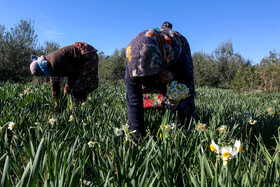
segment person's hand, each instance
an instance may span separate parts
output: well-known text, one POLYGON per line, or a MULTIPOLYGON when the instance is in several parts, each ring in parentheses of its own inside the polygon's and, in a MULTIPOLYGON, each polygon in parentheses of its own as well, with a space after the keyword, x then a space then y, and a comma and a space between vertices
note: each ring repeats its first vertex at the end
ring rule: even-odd
POLYGON ((169 99, 167 96, 164 96, 163 102, 166 109, 169 109, 173 111, 176 110, 180 103, 180 101, 177 101, 169 99))

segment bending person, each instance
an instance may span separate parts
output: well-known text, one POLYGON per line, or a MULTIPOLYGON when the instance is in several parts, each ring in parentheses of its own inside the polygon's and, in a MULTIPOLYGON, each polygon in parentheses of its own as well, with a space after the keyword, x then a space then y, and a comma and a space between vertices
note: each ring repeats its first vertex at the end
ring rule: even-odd
POLYGON ((86 100, 88 94, 93 91, 99 86, 98 81, 99 81, 98 74, 98 61, 99 61, 96 49, 90 45, 83 42, 76 42, 75 44, 64 47, 46 56, 37 57, 33 56, 31 57, 32 63, 30 64, 30 68, 31 74, 38 76, 50 76, 50 80, 52 93, 52 98, 56 101, 55 108, 57 107, 57 99, 61 96, 60 90, 60 86, 62 77, 67 77, 68 81, 64 87, 64 91, 71 94, 75 102, 84 101, 86 100))
POLYGON ((128 118, 131 130, 136 130, 136 137, 142 136, 146 135, 144 124, 144 119, 143 94, 146 90, 159 92, 163 95, 165 107, 178 112, 178 126, 189 125, 194 115, 194 92, 195 94, 193 71, 193 64, 189 45, 185 37, 184 37, 179 33, 172 30, 172 24, 168 22, 164 22, 162 26, 158 28, 146 30, 137 35, 130 43, 126 50, 127 64, 126 68, 125 79, 127 90, 127 96, 126 94, 128 118), (173 80, 180 84, 187 86, 189 90, 187 98, 173 100, 173 98, 167 95, 168 92, 166 88, 173 80))

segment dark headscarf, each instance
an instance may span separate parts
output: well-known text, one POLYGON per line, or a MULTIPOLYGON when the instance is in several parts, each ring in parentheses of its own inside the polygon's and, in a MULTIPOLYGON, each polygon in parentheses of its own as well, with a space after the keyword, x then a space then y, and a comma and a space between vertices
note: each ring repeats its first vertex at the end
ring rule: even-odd
POLYGON ((162 27, 166 27, 172 29, 172 24, 166 21, 162 24, 162 27))

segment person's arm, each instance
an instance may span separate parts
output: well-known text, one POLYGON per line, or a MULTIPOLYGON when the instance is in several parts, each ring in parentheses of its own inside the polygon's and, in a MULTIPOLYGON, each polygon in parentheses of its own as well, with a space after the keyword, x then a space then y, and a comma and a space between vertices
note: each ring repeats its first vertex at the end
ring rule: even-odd
POLYGON ((183 52, 181 59, 180 57, 181 62, 179 62, 179 63, 182 68, 179 69, 185 70, 179 74, 184 76, 178 76, 182 82, 183 83, 187 85, 190 90, 190 97, 185 99, 181 101, 178 107, 178 116, 179 126, 186 125, 186 128, 192 128, 193 125, 195 105, 194 97, 195 93, 194 79, 193 72, 193 63, 192 58, 190 54, 190 50, 187 50, 189 47, 183 52))
POLYGON ((181 100, 179 106, 177 107, 178 115, 178 126, 181 127, 184 125, 186 126, 186 130, 189 126, 191 127, 193 123, 194 115, 194 111, 195 105, 194 100, 194 96, 189 96, 191 97, 181 100), (189 123, 192 122, 191 124, 189 123))
POLYGON ((57 102, 60 96, 60 90, 61 78, 59 77, 50 77, 50 81, 52 94, 52 99, 56 100, 55 101, 55 109, 57 106, 57 102))
POLYGON ((136 78, 134 78, 130 77, 128 72, 126 72, 125 79, 127 90, 126 97, 127 103, 127 107, 128 119, 130 123, 130 128, 132 131, 136 130, 135 136, 138 137, 147 135, 146 134, 144 124, 144 111, 143 107, 142 88, 142 84, 138 83, 136 78))
POLYGON ((191 53, 190 46, 186 38, 178 32, 176 31, 174 31, 182 43, 183 46, 187 54, 187 55, 191 57, 191 53))
POLYGON ((90 92, 98 88, 99 86, 99 79, 98 72, 99 62, 99 58, 96 52, 92 53, 89 53, 88 56, 89 60, 95 63, 92 65, 94 66, 92 72, 91 72, 94 76, 95 74, 94 81, 94 88, 91 90, 88 91, 90 92))

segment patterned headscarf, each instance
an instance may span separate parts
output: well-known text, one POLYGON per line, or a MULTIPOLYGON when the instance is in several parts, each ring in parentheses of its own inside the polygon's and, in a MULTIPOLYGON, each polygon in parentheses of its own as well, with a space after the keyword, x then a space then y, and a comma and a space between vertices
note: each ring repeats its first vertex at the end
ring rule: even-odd
POLYGON ((73 44, 74 46, 75 47, 80 51, 82 55, 93 52, 97 52, 97 50, 95 48, 88 44, 84 42, 77 42, 73 44))

